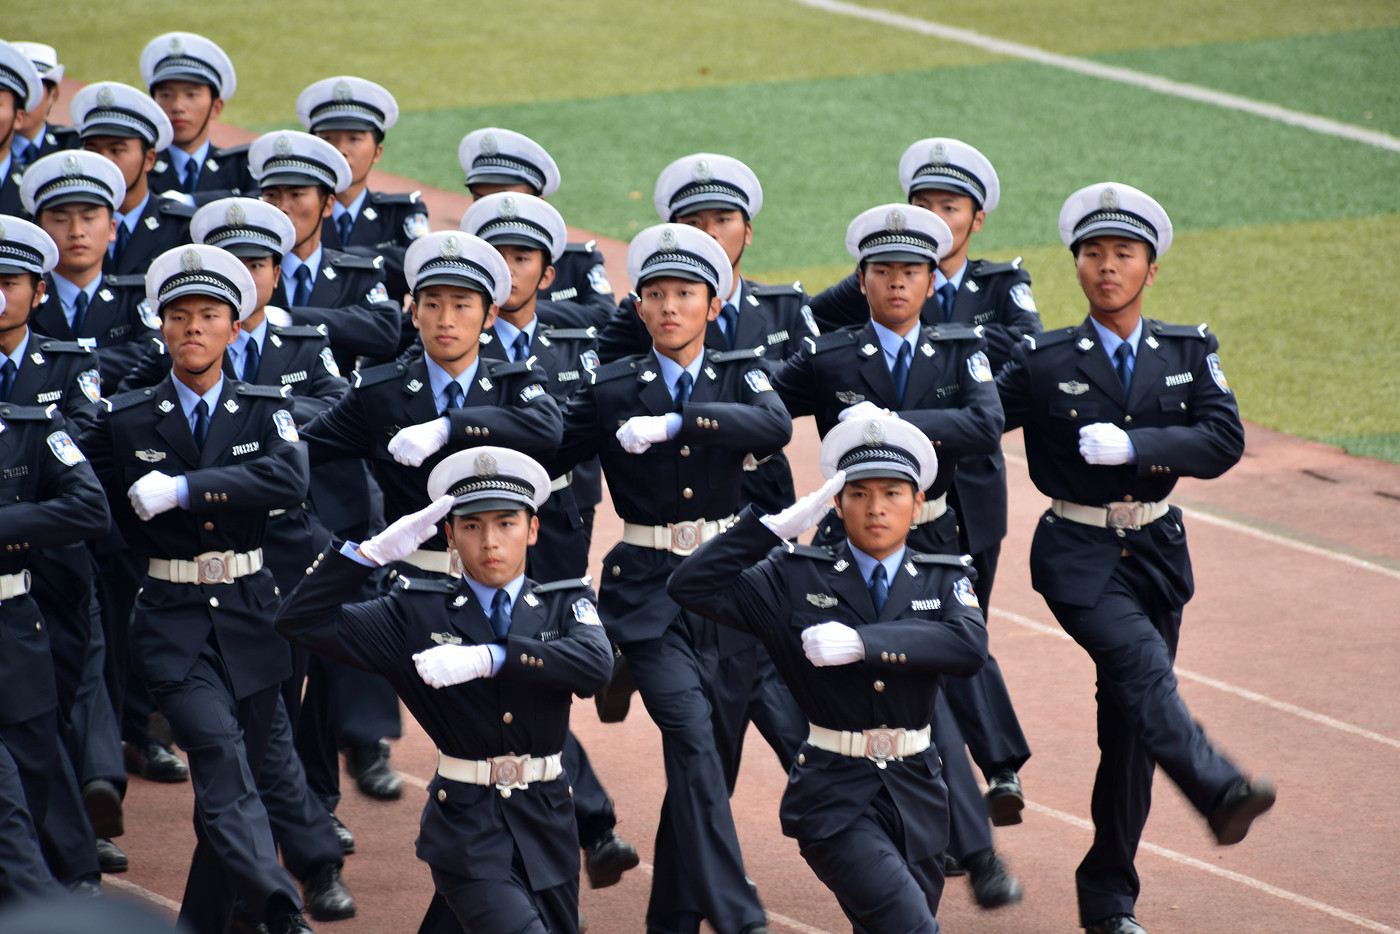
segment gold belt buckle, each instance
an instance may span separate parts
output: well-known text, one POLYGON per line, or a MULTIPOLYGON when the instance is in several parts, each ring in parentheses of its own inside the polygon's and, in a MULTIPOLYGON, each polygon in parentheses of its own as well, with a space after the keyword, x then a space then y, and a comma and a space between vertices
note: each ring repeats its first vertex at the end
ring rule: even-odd
POLYGON ((491 765, 490 782, 499 789, 502 797, 509 798, 511 788, 525 788, 527 784, 524 780, 524 769, 529 756, 502 756, 492 757, 487 760, 491 765))
POLYGON ((899 729, 879 728, 881 729, 868 729, 861 731, 865 738, 865 757, 874 760, 879 768, 885 768, 887 761, 898 758, 899 740, 904 731, 899 729))
POLYGON ((1139 509, 1140 510, 1142 503, 1116 502, 1107 505, 1107 517, 1106 526, 1111 529, 1118 530, 1140 530, 1141 526, 1139 509))
POLYGON ((213 554, 211 555, 203 555, 196 558, 198 584, 232 583, 230 562, 224 554, 213 554))
POLYGON ((668 527, 671 531, 671 550, 676 553, 689 554, 697 548, 701 542, 702 521, 689 521, 678 523, 668 523, 668 527))

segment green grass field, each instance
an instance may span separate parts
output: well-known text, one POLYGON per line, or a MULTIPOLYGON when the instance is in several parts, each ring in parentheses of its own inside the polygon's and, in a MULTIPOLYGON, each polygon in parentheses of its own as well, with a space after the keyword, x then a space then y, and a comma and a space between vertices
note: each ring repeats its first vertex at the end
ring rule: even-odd
MULTIPOLYGON (((620 239, 655 221, 650 192, 658 169, 677 156, 702 149, 728 153, 748 161, 764 182, 766 202, 744 270, 757 278, 800 279, 814 292, 850 270, 842 239, 848 219, 870 205, 900 198, 895 165, 906 144, 925 135, 955 135, 980 147, 999 169, 1004 197, 973 250, 996 259, 1024 255, 1047 327, 1079 321, 1085 307, 1054 225, 1060 202, 1074 188, 1108 178, 1154 193, 1172 215, 1178 236, 1146 305, 1152 316, 1213 326, 1245 417, 1272 427, 1400 462, 1400 227, 1400 153, 1247 114, 1007 57, 881 24, 813 10, 791 0, 717 0, 700 8, 622 0, 608 3, 531 0, 488 8, 426 0, 409 13, 362 0, 284 4, 253 0, 225 9, 137 0, 120 5, 58 2, 6 14, 5 37, 50 41, 74 78, 140 81, 135 64, 144 41, 160 31, 190 28, 220 41, 239 67, 240 88, 224 119, 255 129, 291 125, 294 95, 314 79, 348 71, 382 82, 396 93, 404 115, 388 141, 384 169, 454 190, 462 184, 455 146, 466 131, 493 123, 539 138, 559 162, 565 183, 554 201, 572 224, 620 239)), ((1390 0, 1340 0, 1321 6, 1274 0, 1222 4, 1200 0, 1129 8, 1099 0, 974 0, 949 7, 918 0, 866 0, 865 5, 1254 99, 1372 130, 1400 135, 1400 5, 1390 0)))

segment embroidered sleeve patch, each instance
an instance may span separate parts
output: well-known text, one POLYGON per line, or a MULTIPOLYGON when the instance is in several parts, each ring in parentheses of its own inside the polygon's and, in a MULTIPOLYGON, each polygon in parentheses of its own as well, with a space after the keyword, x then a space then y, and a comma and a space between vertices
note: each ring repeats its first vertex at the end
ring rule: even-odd
POLYGON ((991 382, 993 378, 988 358, 984 351, 979 351, 968 357, 968 365, 969 373, 975 382, 991 382))
POLYGON ((539 383, 527 385, 522 391, 520 397, 522 402, 527 403, 545 394, 545 391, 539 383))
POLYGON ((411 240, 415 240, 423 236, 429 232, 429 227, 427 218, 423 214, 414 213, 405 218, 403 225, 405 235, 411 240))
POLYGON ((604 295, 611 295, 613 291, 607 276, 605 269, 602 265, 595 265, 590 270, 588 276, 590 286, 596 293, 604 295))
POLYGON ((73 441, 66 431, 56 431, 48 436, 47 441, 50 448, 57 459, 66 466, 73 466, 86 460, 85 456, 73 441))
POLYGON ((1038 313, 1030 285, 1026 283, 1017 283, 1010 289, 1010 296, 1015 305, 1030 313, 1038 313))
POLYGON ((385 286, 382 282, 376 284, 366 295, 366 302, 371 304, 384 303, 389 302, 389 296, 385 286))
POLYGON ((744 378, 750 389, 755 392, 759 392, 772 391, 772 387, 765 372, 759 369, 755 369, 747 372, 744 378))
POLYGON ((956 582, 954 586, 953 594, 955 598, 960 604, 970 607, 979 607, 980 605, 969 578, 963 577, 956 582))
POLYGON ((330 347, 325 347, 321 351, 319 356, 327 372, 336 377, 340 377, 341 374, 330 347))
POLYGON ((596 609, 592 602, 585 598, 581 598, 572 604, 572 610, 577 621, 587 625, 601 625, 601 621, 596 609))
POLYGON ((1206 357, 1209 370, 1213 380, 1222 391, 1227 393, 1231 393, 1217 353, 1211 353, 1206 357))
POLYGON ((278 435, 286 441, 299 442, 299 434, 292 416, 287 410, 282 409, 275 412, 273 416, 278 435))
POLYGON ((100 379, 98 370, 94 369, 82 372, 78 377, 78 385, 85 397, 95 404, 100 403, 101 399, 100 392, 100 379))

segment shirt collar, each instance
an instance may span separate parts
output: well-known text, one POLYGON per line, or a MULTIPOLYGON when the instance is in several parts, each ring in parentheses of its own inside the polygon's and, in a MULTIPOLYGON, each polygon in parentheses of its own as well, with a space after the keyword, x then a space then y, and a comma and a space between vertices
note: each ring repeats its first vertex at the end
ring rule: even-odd
POLYGON ((656 355, 663 379, 672 395, 674 397, 676 385, 682 371, 689 372, 692 378, 692 387, 698 384, 698 378, 705 355, 703 349, 689 365, 683 368, 668 356, 658 353, 656 355))
POLYGON ((182 178, 189 160, 193 160, 202 166, 207 157, 210 149, 210 140, 206 139, 205 143, 200 146, 194 153, 189 153, 177 146, 168 147, 167 153, 171 159, 172 164, 182 178))
POLYGON ((211 418, 216 407, 223 389, 224 380, 222 373, 216 384, 207 392, 201 396, 197 394, 180 380, 172 375, 171 379, 174 385, 184 413, 187 418, 192 418, 194 410, 201 398, 206 402, 211 418))
POLYGON ((7 153, 2 161, 0 161, 0 184, 9 176, 13 164, 14 158, 13 145, 11 151, 7 153))
POLYGON ((352 224, 358 217, 362 209, 368 193, 368 188, 365 188, 360 194, 348 207, 343 205, 337 200, 333 200, 333 220, 337 221, 343 215, 347 213, 351 216, 352 224))
POLYGON ((249 342, 255 342, 260 354, 265 344, 267 321, 265 317, 257 327, 250 331, 244 329, 240 327, 239 332, 230 350, 236 353, 236 359, 241 360, 247 349, 249 342))
POLYGON ((907 335, 902 337, 895 332, 873 320, 871 322, 878 340, 884 352, 888 364, 892 367, 897 359, 901 344, 908 344, 912 355, 919 337, 921 328, 917 325, 909 330, 907 335))
POLYGON ((29 329, 26 327, 24 336, 14 351, 7 357, 0 357, 0 366, 3 366, 3 359, 11 359, 16 365, 17 370, 21 365, 29 342, 30 334, 29 329))
POLYGON ((118 223, 126 226, 128 232, 135 232, 135 226, 143 215, 145 209, 150 201, 149 191, 139 204, 130 211, 125 213, 119 212, 115 212, 118 223))
MULTIPOLYGON (((22 133, 16 131, 13 135, 11 141, 11 153, 17 153, 22 154, 28 151, 29 147, 37 147, 39 143, 32 141, 22 133)), ((37 138, 42 140, 43 136, 43 132, 41 128, 41 132, 37 138)))
MULTIPOLYGON (((1094 327, 1105 351, 1111 360, 1119 345, 1125 343, 1124 339, 1091 317, 1090 320, 1094 327)), ((1136 357, 1143 328, 1142 322, 1140 318, 1137 325, 1126 341, 1132 348, 1134 358, 1136 357)))
POLYGON ((731 305, 737 310, 742 309, 743 287, 743 280, 739 277, 735 275, 734 280, 735 285, 732 294, 725 300, 724 304, 731 305))
MULTIPOLYGON (((463 576, 465 580, 478 600, 482 604, 483 610, 489 616, 497 588, 486 586, 469 577, 463 576)), ((503 588, 509 596, 512 614, 525 581, 525 575, 521 574, 503 588)))
POLYGON ((529 341, 533 344, 533 338, 538 321, 538 317, 534 315, 524 329, 517 328, 498 314, 493 329, 496 337, 508 353, 518 334, 524 331, 529 341))
POLYGON ((885 566, 887 583, 893 584, 895 575, 904 559, 907 550, 907 546, 892 554, 881 561, 855 547, 848 539, 847 543, 853 559, 868 587, 877 564, 881 564, 885 566))
POLYGON ((52 275, 52 280, 60 302, 71 325, 75 307, 76 297, 80 291, 86 293, 90 304, 101 283, 102 277, 100 273, 87 287, 82 289, 59 274, 55 271, 52 275))
POLYGON ((313 288, 318 274, 323 255, 322 245, 318 245, 308 258, 304 261, 291 252, 286 253, 281 261, 282 278, 288 294, 289 300, 296 287, 295 273, 297 269, 304 265, 308 267, 313 288))
MULTIPOLYGON (((429 385, 433 393, 434 402, 443 402, 445 392, 449 384, 454 381, 448 372, 424 353, 423 357, 429 379, 429 385)), ((479 353, 477 357, 455 380, 462 389, 464 398, 468 394, 481 360, 479 353)))
POLYGON ((951 277, 946 277, 940 268, 935 267, 935 288, 941 288, 944 283, 951 283, 956 291, 961 288, 961 284, 965 276, 967 269, 967 262, 965 261, 957 272, 951 277))

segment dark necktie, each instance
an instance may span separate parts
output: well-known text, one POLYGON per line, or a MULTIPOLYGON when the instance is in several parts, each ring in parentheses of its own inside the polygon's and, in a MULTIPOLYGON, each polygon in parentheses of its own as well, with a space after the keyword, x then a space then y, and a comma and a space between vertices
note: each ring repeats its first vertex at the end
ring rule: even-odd
POLYGON ((242 374, 243 381, 251 383, 255 381, 258 374, 260 363, 260 352, 256 340, 250 338, 245 349, 244 364, 242 374))
POLYGON ((881 563, 876 565, 869 583, 870 594, 877 616, 882 612, 888 597, 889 588, 885 566, 881 563))
POLYGON ((348 246, 353 223, 353 219, 348 210, 343 212, 335 220, 337 230, 342 246, 348 246))
POLYGON ((738 310, 733 304, 724 304, 720 314, 720 321, 730 349, 734 349, 736 338, 738 310))
POLYGON ((296 282, 294 293, 291 303, 295 307, 303 307, 309 304, 311 292, 310 271, 308 266, 304 264, 299 266, 294 274, 294 278, 296 282))
POLYGON ((892 373, 892 379, 895 387, 898 404, 903 404, 912 356, 912 352, 907 341, 901 341, 900 347, 892 373))
POLYGON ((193 437, 198 448, 202 451, 208 433, 210 420, 208 405, 202 397, 195 407, 195 422, 193 428, 193 437))
POLYGON ((447 404, 442 414, 451 409, 459 409, 464 407, 464 394, 460 384, 454 380, 448 384, 446 391, 447 399, 447 404))
POLYGON ((13 360, 7 358, 4 364, 0 369, 0 402, 5 402, 9 400, 17 372, 17 368, 13 360))
MULTIPOLYGON (((27 167, 32 158, 37 152, 39 144, 26 141, 26 145, 21 149, 12 144, 12 170, 22 170, 27 167)), ((16 136, 14 142, 18 143, 18 137, 16 136)))
POLYGON ((956 289, 951 282, 945 282, 942 286, 938 287, 937 292, 943 316, 945 322, 951 322, 956 293, 956 289))
POLYGON ((123 219, 117 223, 116 240, 113 247, 112 257, 114 261, 119 262, 122 257, 131 237, 131 231, 123 219))
POLYGON ((530 342, 529 337, 525 332, 521 331, 517 335, 512 345, 512 361, 518 361, 525 360, 529 354, 529 346, 530 342))
POLYGON ((505 589, 498 589, 493 599, 489 620, 497 639, 504 639, 509 631, 511 620, 509 610, 510 597, 505 589))
POLYGON ((1131 345, 1124 341, 1114 352, 1114 366, 1119 379, 1123 386, 1125 394, 1129 391, 1132 378, 1131 362, 1133 354, 1131 345))
POLYGON ((200 173, 200 167, 198 162, 193 158, 187 159, 183 180, 182 178, 183 189, 186 193, 193 194, 196 190, 200 173))
POLYGON ((89 299, 86 292, 80 291, 76 297, 74 305, 75 311, 71 327, 72 332, 75 337, 81 336, 84 326, 89 303, 89 299))
POLYGON ((683 371, 677 381, 674 395, 676 412, 680 412, 688 401, 691 395, 693 384, 693 379, 688 371, 683 371))

